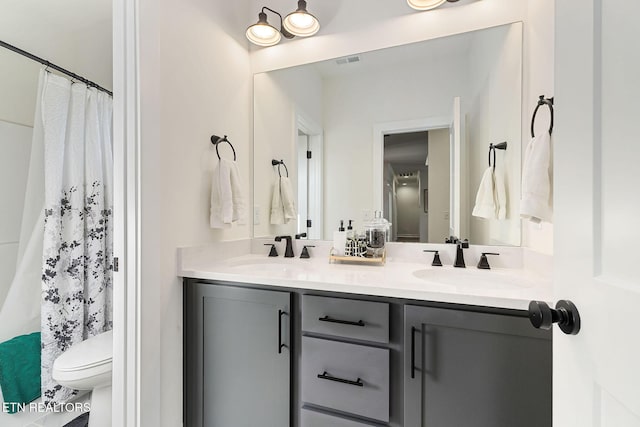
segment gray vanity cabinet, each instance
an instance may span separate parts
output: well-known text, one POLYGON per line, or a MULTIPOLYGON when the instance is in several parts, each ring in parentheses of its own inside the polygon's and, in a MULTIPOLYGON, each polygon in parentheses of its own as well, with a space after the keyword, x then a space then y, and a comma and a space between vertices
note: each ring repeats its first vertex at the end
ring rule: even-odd
POLYGON ((290 317, 291 293, 192 282, 186 288, 185 299, 185 376, 186 380, 185 399, 185 427, 253 427, 284 427, 290 425, 290 377, 291 367, 290 344, 290 317))
POLYGON ((527 318, 485 313, 406 305, 405 310, 404 339, 404 427, 447 427, 462 426, 485 427, 540 427, 551 426, 551 332, 534 329, 527 318))

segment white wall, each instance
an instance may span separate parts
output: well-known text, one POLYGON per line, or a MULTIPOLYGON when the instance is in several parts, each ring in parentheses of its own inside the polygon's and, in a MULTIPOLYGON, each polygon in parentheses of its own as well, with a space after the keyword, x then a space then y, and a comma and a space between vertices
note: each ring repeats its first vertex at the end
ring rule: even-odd
MULTIPOLYGON (((247 41, 244 35, 249 10, 246 3, 203 0, 140 0, 141 168, 142 255, 141 328, 142 426, 179 426, 182 422, 182 332, 183 320, 182 305, 183 285, 176 272, 176 247, 203 245, 214 241, 242 239, 251 237, 252 127, 252 84, 247 41), (217 161, 214 147, 209 139, 212 134, 221 135, 226 134, 235 147, 248 206, 247 224, 223 230, 212 230, 209 226, 210 186, 212 169, 217 161)), ((221 153, 229 153, 228 148, 221 146, 221 153)))
POLYGON ((419 202, 419 190, 416 180, 404 185, 400 184, 397 188, 396 194, 397 202, 397 234, 399 238, 419 238, 419 229, 420 213, 422 209, 419 202))
POLYGON ((16 266, 23 208, 29 168, 31 146, 32 128, 5 122, 0 120, 0 169, 0 215, 0 306, 1 308, 16 271, 16 266))
POLYGON ((429 131, 428 155, 430 159, 428 169, 428 181, 429 185, 428 198, 428 230, 429 242, 444 242, 449 234, 450 182, 449 184, 450 170, 450 143, 449 128, 429 131))
POLYGON ((0 48, 0 92, 2 96, 0 99, 0 120, 26 126, 33 127, 36 100, 38 85, 39 64, 8 50, 0 48))
POLYGON ((11 51, 0 48, 0 101, 0 182, 0 198, 2 202, 0 210, 0 308, 11 285, 16 269, 19 241, 31 146, 31 137, 35 111, 36 95, 38 87, 38 74, 40 65, 11 51))

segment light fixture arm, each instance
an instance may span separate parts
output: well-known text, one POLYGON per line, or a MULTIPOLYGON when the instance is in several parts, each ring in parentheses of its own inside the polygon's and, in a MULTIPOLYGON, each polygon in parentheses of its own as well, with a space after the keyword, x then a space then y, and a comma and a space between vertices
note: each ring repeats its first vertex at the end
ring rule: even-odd
POLYGON ((295 36, 285 29, 283 25, 283 19, 281 14, 274 10, 270 8, 265 6, 266 7, 262 7, 261 13, 265 14, 265 10, 267 10, 279 16, 280 22, 280 31, 283 36, 288 39, 291 39, 295 37, 295 36))

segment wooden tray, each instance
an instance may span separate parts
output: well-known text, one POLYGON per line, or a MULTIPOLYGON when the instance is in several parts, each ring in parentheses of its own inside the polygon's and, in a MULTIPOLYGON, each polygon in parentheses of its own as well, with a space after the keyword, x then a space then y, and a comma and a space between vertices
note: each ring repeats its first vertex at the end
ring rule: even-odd
POLYGON ((371 257, 371 258, 355 256, 341 256, 333 254, 334 249, 332 248, 329 255, 329 263, 336 262, 341 262, 358 264, 379 265, 384 265, 386 261, 386 248, 383 252, 381 257, 371 257))

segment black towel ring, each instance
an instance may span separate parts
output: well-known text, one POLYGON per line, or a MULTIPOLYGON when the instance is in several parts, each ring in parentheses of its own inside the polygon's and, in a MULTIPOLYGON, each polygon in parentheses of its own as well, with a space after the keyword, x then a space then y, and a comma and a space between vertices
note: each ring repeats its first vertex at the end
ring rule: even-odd
POLYGON ((234 157, 234 161, 237 161, 236 152, 233 146, 227 138, 227 135, 225 135, 222 138, 218 136, 212 134, 211 139, 212 144, 216 147, 216 153, 219 160, 221 159, 221 157, 219 153, 218 145, 223 142, 227 142, 231 148, 233 152, 234 157))
POLYGON ((289 175, 288 169, 287 167, 283 160, 277 161, 279 160, 272 159, 272 165, 274 166, 278 166, 278 171, 279 177, 282 177, 280 167, 280 165, 284 166, 286 172, 286 176, 288 179, 289 175))
POLYGON ((534 130, 534 126, 537 112, 541 105, 546 105, 549 107, 550 113, 550 121, 549 134, 552 134, 554 123, 554 97, 549 98, 545 98, 545 95, 540 95, 538 100, 537 105, 533 113, 531 124, 531 134, 532 138, 535 137, 534 130))
POLYGON ((489 147, 489 152, 488 159, 489 167, 493 166, 494 172, 495 171, 496 161, 496 155, 495 151, 496 149, 501 150, 506 150, 507 148, 507 141, 496 144, 491 143, 489 147), (493 152, 493 165, 491 161, 492 154, 493 152))

